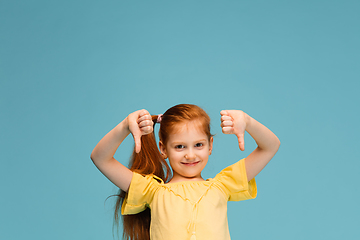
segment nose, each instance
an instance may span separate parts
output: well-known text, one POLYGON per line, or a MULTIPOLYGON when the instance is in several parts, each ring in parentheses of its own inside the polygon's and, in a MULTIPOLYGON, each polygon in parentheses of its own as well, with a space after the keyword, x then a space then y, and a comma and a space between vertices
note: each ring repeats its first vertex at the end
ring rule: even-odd
POLYGON ((196 159, 196 154, 191 150, 189 150, 185 155, 185 159, 189 160, 193 160, 196 159))

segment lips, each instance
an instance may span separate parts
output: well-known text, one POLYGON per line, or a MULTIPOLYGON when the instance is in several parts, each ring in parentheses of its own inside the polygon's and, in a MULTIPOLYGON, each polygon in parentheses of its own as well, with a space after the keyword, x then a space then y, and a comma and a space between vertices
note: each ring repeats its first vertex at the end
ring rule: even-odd
POLYGON ((196 161, 198 162, 184 163, 182 162, 183 165, 188 166, 193 166, 197 165, 200 161, 196 161))

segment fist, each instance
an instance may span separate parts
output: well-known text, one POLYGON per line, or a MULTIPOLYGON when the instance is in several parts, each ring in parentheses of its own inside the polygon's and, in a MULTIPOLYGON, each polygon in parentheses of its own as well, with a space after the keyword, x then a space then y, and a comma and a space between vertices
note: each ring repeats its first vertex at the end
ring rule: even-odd
POLYGON ((245 150, 244 141, 244 136, 246 128, 246 115, 243 111, 239 110, 223 110, 220 112, 221 116, 221 122, 222 132, 225 134, 235 134, 238 140, 240 150, 243 151, 245 150))
POLYGON ((139 110, 128 115, 127 119, 128 121, 128 127, 130 131, 133 136, 135 143, 135 149, 136 153, 139 153, 141 149, 141 136, 148 134, 152 132, 153 132, 153 123, 152 118, 148 111, 144 109, 143 110, 139 110))

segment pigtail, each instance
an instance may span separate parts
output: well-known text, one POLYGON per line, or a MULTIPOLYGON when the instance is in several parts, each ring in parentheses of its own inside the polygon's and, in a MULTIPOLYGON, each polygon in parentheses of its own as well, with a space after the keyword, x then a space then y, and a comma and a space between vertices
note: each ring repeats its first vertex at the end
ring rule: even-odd
MULTIPOLYGON (((160 153, 155 138, 155 134, 154 133, 141 136, 141 151, 137 154, 134 148, 129 165, 129 169, 143 175, 153 174, 160 178, 165 182, 170 175, 170 168, 160 153)), ((123 236, 125 240, 150 240, 150 222, 151 218, 150 213, 150 209, 147 209, 137 214, 122 216, 123 228, 123 236)), ((118 195, 115 195, 118 197, 115 206, 114 223, 116 227, 118 227, 121 214, 121 208, 127 193, 120 189, 118 195)), ((154 128, 158 117, 159 116, 155 115, 152 117, 154 128)))

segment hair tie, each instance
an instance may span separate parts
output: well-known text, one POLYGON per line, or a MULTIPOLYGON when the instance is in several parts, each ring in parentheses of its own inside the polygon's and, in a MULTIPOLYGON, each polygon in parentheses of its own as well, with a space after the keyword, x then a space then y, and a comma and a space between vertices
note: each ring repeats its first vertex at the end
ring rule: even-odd
POLYGON ((159 114, 157 118, 157 122, 156 120, 157 123, 161 123, 163 115, 164 114, 159 114))

